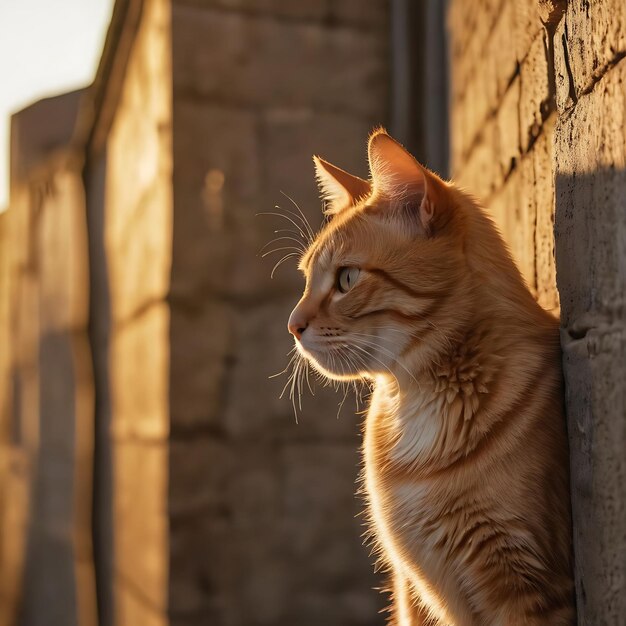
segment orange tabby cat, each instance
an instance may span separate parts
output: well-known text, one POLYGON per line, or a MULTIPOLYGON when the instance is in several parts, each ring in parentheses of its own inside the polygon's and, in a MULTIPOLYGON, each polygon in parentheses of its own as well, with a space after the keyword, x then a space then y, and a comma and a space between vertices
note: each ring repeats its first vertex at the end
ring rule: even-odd
POLYGON ((558 321, 534 301, 492 221, 472 198, 419 165, 413 157, 381 129, 369 139, 370 182, 355 177, 316 157, 317 175, 331 218, 301 259, 300 267, 306 276, 305 292, 288 320, 299 351, 326 377, 337 380, 370 379, 375 387, 365 424, 364 479, 373 533, 393 580, 393 625, 518 626, 574 624, 567 440, 562 402, 558 321))

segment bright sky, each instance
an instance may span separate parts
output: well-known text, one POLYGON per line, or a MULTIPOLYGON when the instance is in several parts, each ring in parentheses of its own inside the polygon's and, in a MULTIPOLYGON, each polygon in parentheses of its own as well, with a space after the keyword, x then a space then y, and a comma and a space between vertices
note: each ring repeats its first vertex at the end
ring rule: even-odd
POLYGON ((8 169, 9 115, 41 98, 69 91, 90 83, 93 79, 101 53, 113 5, 113 0, 0 0, 0 212, 8 203, 8 169))

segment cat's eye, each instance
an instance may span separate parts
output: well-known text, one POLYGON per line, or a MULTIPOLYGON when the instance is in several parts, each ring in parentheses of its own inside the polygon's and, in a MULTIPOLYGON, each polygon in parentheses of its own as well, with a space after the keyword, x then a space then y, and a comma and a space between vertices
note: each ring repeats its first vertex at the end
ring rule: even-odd
POLYGON ((339 269, 337 276, 337 287, 341 293, 346 293, 352 289, 358 278, 360 271, 357 267, 343 267, 339 269))

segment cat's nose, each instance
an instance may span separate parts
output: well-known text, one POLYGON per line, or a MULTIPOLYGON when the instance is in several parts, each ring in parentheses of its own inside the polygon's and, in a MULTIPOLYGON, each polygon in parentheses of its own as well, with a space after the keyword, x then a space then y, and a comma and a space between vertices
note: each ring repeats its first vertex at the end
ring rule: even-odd
POLYGON ((300 340, 304 331, 305 331, 308 325, 308 320, 296 309, 294 309, 290 316, 288 323, 288 330, 296 339, 300 340))

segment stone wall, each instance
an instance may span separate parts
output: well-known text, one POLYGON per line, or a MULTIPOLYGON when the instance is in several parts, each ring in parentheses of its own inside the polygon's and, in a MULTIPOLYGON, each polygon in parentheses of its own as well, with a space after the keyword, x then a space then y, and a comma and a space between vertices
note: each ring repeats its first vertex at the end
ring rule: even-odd
POLYGON ((323 388, 303 400, 299 425, 289 399, 278 399, 287 376, 268 379, 285 368, 292 343, 285 322, 303 287, 294 263, 281 267, 271 281, 270 270, 283 254, 260 258, 261 248, 277 236, 274 231, 293 226, 280 218, 258 213, 296 210, 288 196, 295 200, 316 230, 321 221, 321 208, 314 180, 311 155, 319 153, 348 170, 366 175, 365 142, 371 127, 388 119, 388 2, 234 2, 174 0, 172 13, 174 202, 171 285, 170 444, 170 611, 173 624, 365 625, 379 623, 380 599, 367 550, 361 544, 360 503, 354 498, 361 430, 351 401, 336 418, 341 397, 323 388))
POLYGON ((389 89, 389 6, 387 0, 306 2, 117 0, 96 82, 86 91, 40 102, 13 117, 11 205, 0 219, 0 603, 0 626, 226 625, 372 625, 381 623, 379 581, 362 538, 361 506, 355 496, 361 425, 348 402, 337 420, 340 397, 328 389, 303 399, 298 425, 289 399, 278 399, 285 379, 268 380, 287 365, 291 344, 285 321, 303 286, 293 264, 269 279, 274 259, 261 259, 259 251, 289 223, 257 213, 293 210, 292 196, 316 229, 322 218, 310 157, 317 153, 365 176, 365 142, 371 127, 387 121, 389 89))
POLYGON ((365 176, 365 141, 372 126, 386 121, 388 92, 388 3, 382 0, 362 5, 344 0, 305 3, 132 0, 118 2, 98 78, 88 96, 96 118, 81 118, 87 153, 85 173, 90 247, 90 331, 96 387, 95 554, 101 624, 251 625, 258 624, 377 624, 382 601, 367 550, 361 544, 360 505, 354 496, 361 428, 348 405, 336 420, 340 397, 323 389, 304 401, 299 425, 295 423, 291 401, 278 397, 286 379, 268 380, 286 366, 291 345, 285 321, 303 286, 293 264, 269 279, 274 260, 260 258, 260 249, 289 224, 257 213, 294 208, 281 191, 295 198, 316 229, 322 218, 310 157, 317 152, 365 176))
POLYGON ((449 11, 451 94, 451 167, 454 179, 476 195, 490 210, 508 243, 528 285, 545 308, 558 310, 553 247, 554 194, 553 169, 553 140, 555 119, 554 84, 548 69, 550 50, 549 36, 542 23, 537 0, 486 0, 482 2, 451 1, 449 11))
POLYGON ((158 625, 167 624, 169 572, 168 545, 169 524, 168 463, 170 420, 168 395, 171 346, 170 336, 169 277, 171 262, 172 204, 170 3, 166 0, 146 1, 128 49, 119 50, 119 55, 128 55, 119 76, 111 78, 119 83, 102 154, 91 154, 88 163, 88 201, 91 213, 92 272, 98 276, 92 297, 94 323, 106 323, 104 343, 91 335, 96 346, 97 392, 102 400, 106 392, 106 409, 100 401, 97 409, 98 433, 105 440, 110 437, 109 447, 101 446, 110 458, 98 458, 100 519, 111 517, 110 537, 100 532, 98 568, 102 623, 158 625), (110 489, 110 500, 103 502, 103 489, 110 489), (101 237, 102 257, 95 244, 101 237))
POLYGON ((626 5, 620 0, 585 1, 581 0, 485 0, 475 3, 451 0, 448 17, 451 57, 451 103, 452 167, 455 178, 483 199, 501 228, 531 288, 545 307, 557 309, 560 301, 567 409, 570 439, 576 570, 579 624, 620 624, 626 611, 626 501, 625 418, 626 334, 624 316, 626 293, 626 145, 623 131, 626 114, 626 5))
POLYGON ((16 613, 18 622, 28 626, 48 623, 95 624, 96 613, 91 543, 92 384, 87 336, 87 254, 84 199, 80 161, 69 147, 79 95, 75 93, 37 103, 12 118, 11 185, 10 207, 3 217, 2 286, 2 313, 0 317, 0 333, 4 334, 0 394, 2 402, 0 446, 2 453, 2 505, 0 509, 2 532, 0 579, 3 600, 0 618, 11 625, 16 613))

